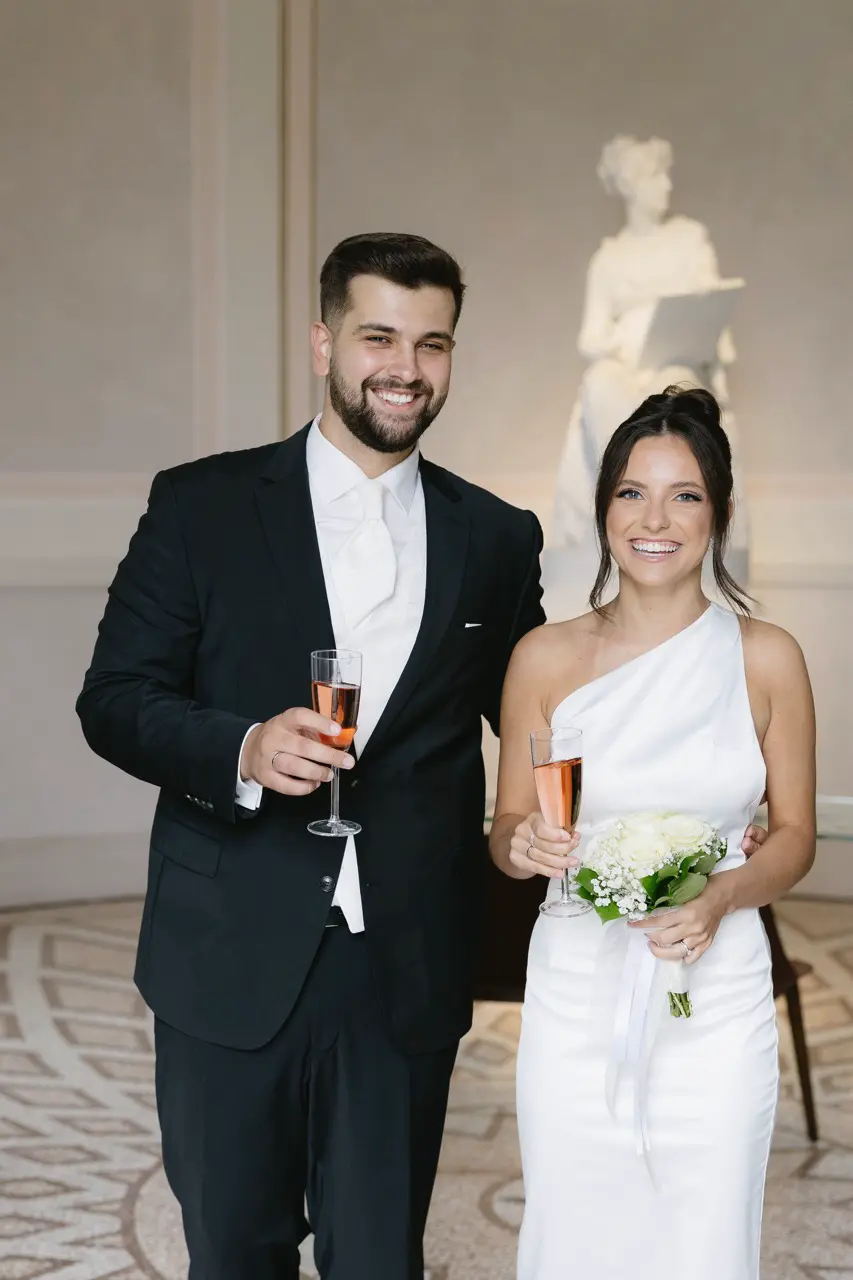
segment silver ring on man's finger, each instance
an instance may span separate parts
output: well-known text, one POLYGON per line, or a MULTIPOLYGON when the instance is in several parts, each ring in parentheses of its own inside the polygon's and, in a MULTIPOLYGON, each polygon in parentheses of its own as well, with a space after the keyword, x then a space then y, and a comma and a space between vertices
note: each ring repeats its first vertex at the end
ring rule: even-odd
POLYGON ((273 753, 271 760, 271 766, 274 770, 277 756, 286 753, 280 749, 273 753))
POLYGON ((527 855, 528 860, 531 860, 531 851, 535 846, 531 843, 528 844, 527 852, 526 857, 527 855))

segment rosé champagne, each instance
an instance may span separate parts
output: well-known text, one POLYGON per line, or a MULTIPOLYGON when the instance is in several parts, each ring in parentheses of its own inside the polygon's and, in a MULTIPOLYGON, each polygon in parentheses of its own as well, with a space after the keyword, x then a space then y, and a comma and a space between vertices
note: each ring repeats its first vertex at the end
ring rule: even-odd
MULTIPOLYGON (((362 655, 355 650, 313 650, 311 658, 312 701, 314 710, 328 721, 337 723, 342 731, 336 735, 318 734, 325 746, 349 749, 356 734, 362 678, 362 655)), ((330 818, 309 822, 308 829, 312 834, 327 837, 340 837, 358 834, 361 830, 360 823, 340 817, 340 772, 338 766, 332 766, 331 775, 330 818)))
POLYGON ((572 832, 577 821, 581 802, 582 762, 581 757, 539 764, 534 767, 534 776, 541 813, 550 826, 572 832))
MULTIPOLYGON (((583 739, 582 729, 566 725, 562 728, 539 729, 530 734, 530 739, 534 778, 540 811, 547 825, 571 833, 577 823, 581 806, 583 739)), ((546 916, 566 919, 582 915, 592 909, 592 904, 579 895, 575 869, 569 868, 562 872, 559 899, 549 891, 539 909, 546 916)))
POLYGON ((335 736, 320 734, 321 741, 326 745, 348 749, 356 733, 361 690, 359 685, 335 684, 315 679, 312 683, 312 698, 314 711, 341 725, 340 735, 335 736))

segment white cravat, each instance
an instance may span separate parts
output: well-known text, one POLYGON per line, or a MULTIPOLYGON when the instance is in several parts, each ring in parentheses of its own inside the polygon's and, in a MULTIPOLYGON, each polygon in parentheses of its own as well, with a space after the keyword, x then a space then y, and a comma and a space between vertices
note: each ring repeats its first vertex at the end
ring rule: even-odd
POLYGON ((378 479, 365 479, 356 486, 362 509, 362 518, 332 562, 332 576, 336 593, 349 630, 356 628, 380 605, 393 596, 397 577, 397 559, 392 539, 383 515, 384 484, 378 479))
MULTIPOLYGON (((306 459, 311 499, 336 647, 358 650, 363 654, 363 683, 355 750, 360 755, 377 724, 411 654, 422 619, 426 582, 426 512, 417 451, 377 481, 369 481, 356 465, 323 437, 316 419, 306 441, 306 459), (366 614, 360 604, 376 593, 374 556, 352 555, 355 537, 370 523, 375 526, 369 537, 387 536, 395 566, 390 590, 366 614), (351 622, 339 593, 338 561, 349 545, 353 613, 362 615, 356 623, 351 622), (371 494, 365 502, 364 485, 371 494)), ((347 841, 333 900, 342 910, 352 933, 365 928, 355 839, 351 836, 347 841)), ((243 808, 258 809, 263 789, 255 782, 244 783, 237 773, 236 800, 243 808)), ((346 817, 346 788, 342 791, 342 816, 346 817)), ((388 561, 384 559, 384 584, 388 582, 388 561)), ((343 584, 343 594, 347 594, 349 582, 343 584)), ((387 556, 387 542, 380 556, 387 556)))

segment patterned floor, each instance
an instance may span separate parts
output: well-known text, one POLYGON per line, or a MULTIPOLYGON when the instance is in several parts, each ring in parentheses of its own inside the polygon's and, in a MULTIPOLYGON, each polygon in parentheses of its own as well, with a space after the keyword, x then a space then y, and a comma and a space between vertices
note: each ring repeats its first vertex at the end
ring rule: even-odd
MULTIPOLYGON (((109 903, 0 915, 0 1280, 181 1280, 187 1272, 178 1214, 160 1169, 151 1080, 152 1060, 149 1018, 130 981, 139 908, 137 903, 109 903)), ((783 1025, 783 1097, 768 1186, 763 1280, 853 1280, 853 905, 799 902, 778 909, 789 955, 811 962, 815 970, 803 986, 824 1140, 814 1149, 805 1139, 791 1063, 787 1027, 783 1025)), ((480 1005, 474 1028, 460 1050, 427 1245, 430 1280, 512 1280, 515 1237, 522 1207, 512 1085, 519 1016, 517 1005, 480 1005)), ((315 1274, 306 1256, 305 1276, 315 1274)))

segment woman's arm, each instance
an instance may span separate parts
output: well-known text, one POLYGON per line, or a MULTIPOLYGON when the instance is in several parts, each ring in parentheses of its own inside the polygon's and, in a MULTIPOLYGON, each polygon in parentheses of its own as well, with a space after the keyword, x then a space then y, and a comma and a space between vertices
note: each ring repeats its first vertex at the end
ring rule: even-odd
POLYGON ((781 629, 764 625, 744 642, 748 676, 754 671, 756 686, 765 688, 769 704, 769 721, 762 746, 767 772, 767 792, 770 837, 742 868, 717 875, 727 911, 766 905, 785 894, 804 877, 814 862, 816 834, 815 802, 816 782, 815 751, 815 714, 810 682, 802 652, 793 637, 781 629))
POLYGON ((815 718, 811 686, 802 653, 794 638, 780 629, 763 624, 750 624, 745 637, 744 652, 751 691, 763 698, 769 714, 762 746, 766 767, 770 835, 742 867, 712 875, 704 892, 690 904, 666 916, 666 927, 656 931, 652 951, 663 958, 683 958, 682 939, 693 951, 693 962, 710 946, 722 917, 736 910, 763 906, 781 897, 803 878, 814 862, 816 833, 815 806, 815 718))
POLYGON ((530 732, 549 727, 544 705, 547 694, 550 628, 540 627, 526 635, 516 646, 508 668, 501 705, 498 792, 489 843, 491 857, 499 869, 512 878, 527 879, 537 873, 552 878, 561 876, 566 869, 577 864, 577 859, 569 856, 577 845, 578 838, 564 831, 548 827, 539 812, 530 751, 530 732))

